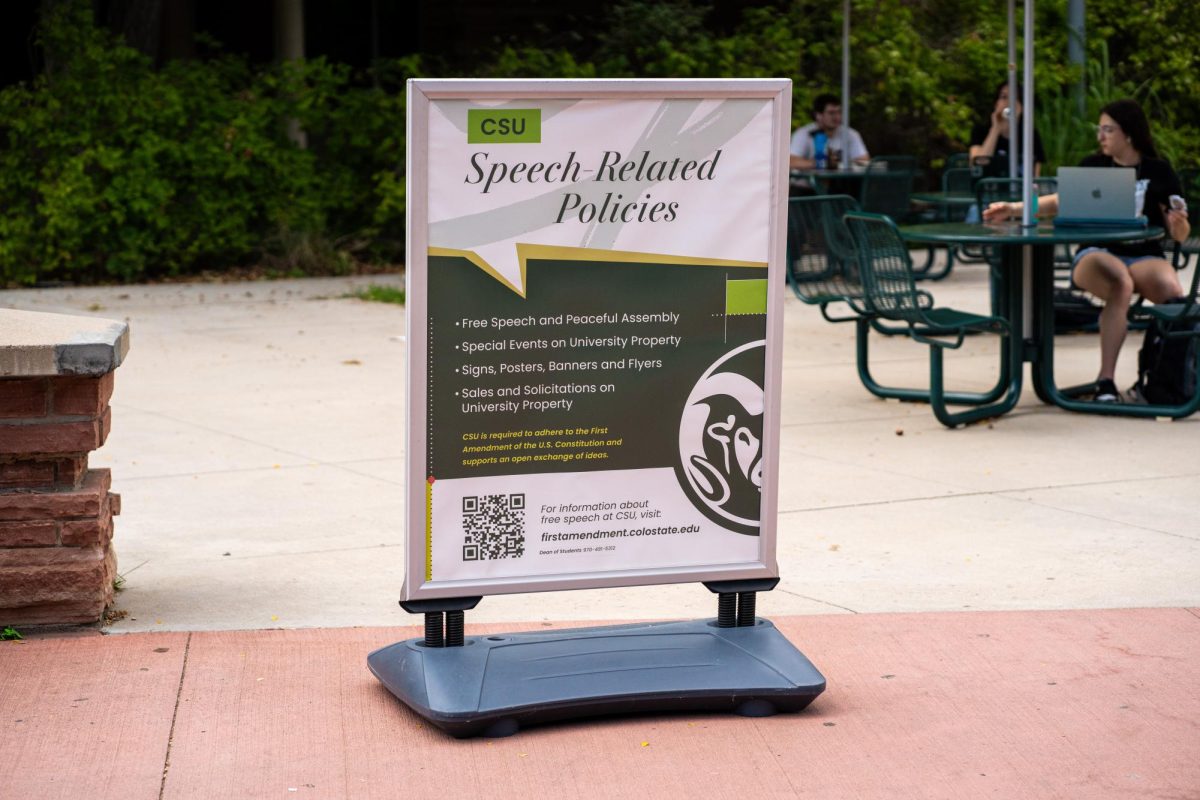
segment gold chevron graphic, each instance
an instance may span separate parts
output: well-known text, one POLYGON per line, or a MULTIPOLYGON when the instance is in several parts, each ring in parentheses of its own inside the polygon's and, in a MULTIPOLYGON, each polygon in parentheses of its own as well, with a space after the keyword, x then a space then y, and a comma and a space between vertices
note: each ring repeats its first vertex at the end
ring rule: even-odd
POLYGON ((447 256, 464 258, 513 291, 522 298, 526 297, 525 285, 528 259, 543 260, 576 261, 686 265, 701 267, 732 267, 767 268, 767 262, 708 258, 593 248, 517 243, 516 247, 520 271, 521 287, 516 286, 473 251, 436 247, 429 247, 428 256, 447 256))
POLYGON ((473 251, 438 247, 429 247, 428 256, 443 256, 464 258, 507 287, 525 299, 526 267, 524 258, 520 260, 521 287, 515 286, 489 264, 473 251))

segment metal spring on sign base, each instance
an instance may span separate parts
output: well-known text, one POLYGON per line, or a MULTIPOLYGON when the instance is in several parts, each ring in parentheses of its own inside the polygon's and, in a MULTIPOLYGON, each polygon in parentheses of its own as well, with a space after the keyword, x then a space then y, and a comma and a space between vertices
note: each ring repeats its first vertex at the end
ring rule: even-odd
POLYGON ((737 626, 741 627, 752 626, 755 624, 755 616, 756 596, 756 592, 740 592, 738 596, 737 626))
POLYGON ((425 646, 440 648, 444 646, 443 631, 443 612, 427 612, 425 615, 425 633, 424 642, 425 646))
POLYGON ((717 626, 722 628, 733 627, 737 626, 736 605, 737 596, 733 593, 718 593, 718 609, 717 626))
POLYGON ((445 643, 447 647, 458 647, 464 645, 465 613, 460 610, 446 612, 446 641, 445 643))

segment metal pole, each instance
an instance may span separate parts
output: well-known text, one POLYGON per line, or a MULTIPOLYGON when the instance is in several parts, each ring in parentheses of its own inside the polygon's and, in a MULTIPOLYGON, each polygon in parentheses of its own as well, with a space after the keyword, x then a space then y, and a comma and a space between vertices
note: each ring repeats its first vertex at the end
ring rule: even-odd
POLYGON ((1024 40, 1023 51, 1024 73, 1022 132, 1022 161, 1024 165, 1022 180, 1023 226, 1028 227, 1036 225, 1032 204, 1033 194, 1033 140, 1034 98, 1034 0, 1024 0, 1024 40))
MULTIPOLYGON (((305 57, 304 11, 303 0, 275 0, 276 54, 279 61, 302 61, 305 57)), ((290 117, 285 120, 286 132, 289 139, 301 149, 308 147, 306 133, 302 128, 298 119, 290 117)))
POLYGON ((1082 116, 1086 113, 1086 82, 1087 78, 1086 69, 1086 0, 1068 0, 1068 58, 1071 65, 1079 68, 1080 72, 1078 80, 1073 90, 1078 113, 1082 116))
POLYGON ((851 0, 843 0, 843 37, 842 60, 842 108, 843 112, 842 141, 842 157, 841 168, 847 168, 851 165, 850 154, 850 120, 851 116, 850 105, 851 100, 850 91, 850 26, 851 0))
MULTIPOLYGON (((1010 110, 1014 110, 1017 97, 1016 31, 1015 16, 1015 8, 1016 0, 1008 0, 1008 94, 1010 110)), ((1014 118, 1010 115, 1008 129, 1009 138, 1008 157, 1009 161, 1008 174, 1010 179, 1016 179, 1017 173, 1016 128, 1014 118)))
POLYGON ((373 85, 378 89, 379 83, 378 70, 379 66, 378 62, 380 57, 379 36, 379 17, 378 0, 371 0, 370 15, 370 36, 372 79, 373 85))

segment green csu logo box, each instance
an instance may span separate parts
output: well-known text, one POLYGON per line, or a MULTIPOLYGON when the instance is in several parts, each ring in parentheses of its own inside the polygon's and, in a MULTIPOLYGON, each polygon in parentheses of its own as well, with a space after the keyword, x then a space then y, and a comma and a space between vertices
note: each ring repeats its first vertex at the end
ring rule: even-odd
POLYGON ((468 144, 496 143, 539 143, 541 139, 541 109, 468 109, 468 144))

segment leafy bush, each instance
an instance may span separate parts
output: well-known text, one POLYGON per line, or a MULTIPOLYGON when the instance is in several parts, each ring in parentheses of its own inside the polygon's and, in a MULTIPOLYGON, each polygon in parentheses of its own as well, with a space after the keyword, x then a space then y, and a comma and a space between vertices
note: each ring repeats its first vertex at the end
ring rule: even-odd
MULTIPOLYGON (((39 34, 48 67, 32 84, 0 88, 0 285, 48 280, 131 281, 253 263, 292 273, 347 270, 356 260, 393 261, 401 256, 406 195, 404 177, 405 79, 421 74, 476 77, 793 77, 793 126, 809 121, 808 107, 816 93, 840 90, 842 0, 779 0, 720 17, 708 0, 621 0, 566 37, 533 29, 528 39, 500 42, 491 54, 472 49, 470 62, 449 64, 415 56, 378 62, 367 77, 322 59, 257 68, 216 48, 205 60, 169 63, 157 71, 144 56, 93 24, 89 0, 49 2, 39 34), (288 140, 286 121, 296 120, 307 134, 306 149, 288 140)), ((852 0, 852 120, 874 152, 914 153, 936 168, 950 152, 965 151, 972 125, 987 118, 994 86, 1007 74, 1007 25, 1005 4, 949 0, 852 0)), ((1079 69, 1067 63, 1066 2, 1037 4, 1036 115, 1051 167, 1076 161, 1096 145, 1090 126, 1104 102, 1132 95, 1146 106, 1160 151, 1177 164, 1196 162, 1200 132, 1200 83, 1195 81, 1197 55, 1186 34, 1200 29, 1200 4, 1190 0, 1151 0, 1139 7, 1135 25, 1126 0, 1089 0, 1087 91, 1082 113, 1072 93, 1079 69)))
MULTIPOLYGON (((130 281, 259 261, 301 271, 345 269, 351 253, 394 257, 402 232, 403 92, 351 87, 347 68, 319 60, 255 70, 240 58, 220 55, 204 62, 171 62, 156 72, 144 56, 92 24, 89 4, 56 6, 41 29, 41 40, 53 67, 31 84, 0 89, 0 284, 54 279, 130 281), (285 120, 295 118, 309 131, 311 146, 303 150, 286 137, 285 120)), ((411 61, 391 68, 399 79, 416 69, 411 61)))
MULTIPOLYGON (((913 153, 930 166, 940 166, 949 153, 966 151, 972 127, 991 112, 994 87, 1007 76, 1007 13, 1005 4, 946 0, 851 0, 851 119, 874 152, 913 153)), ((1080 69, 1067 62, 1066 4, 1061 0, 1037 5, 1035 82, 1038 129, 1048 144, 1050 164, 1073 163, 1096 146, 1091 126, 1101 105, 1123 96, 1136 96, 1148 109, 1160 149, 1175 162, 1195 161, 1200 120, 1200 83, 1194 81, 1198 59, 1184 32, 1200 30, 1200 5, 1191 0, 1149 0, 1133 25, 1125 0, 1091 0, 1087 5, 1089 98, 1082 114, 1070 99, 1080 69)), ((842 57, 842 0, 794 0, 746 10, 731 31, 714 32, 708 18, 715 6, 702 0, 625 0, 610 7, 590 54, 582 47, 571 63, 580 71, 593 63, 595 74, 606 77, 793 77, 793 127, 809 121, 809 104, 819 92, 840 92, 842 57)))

